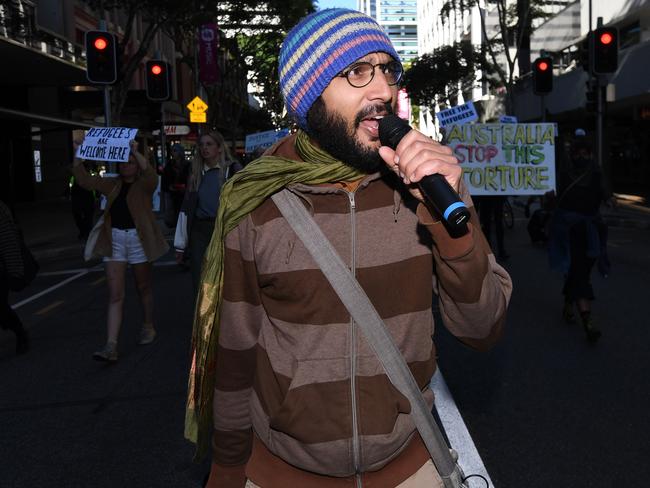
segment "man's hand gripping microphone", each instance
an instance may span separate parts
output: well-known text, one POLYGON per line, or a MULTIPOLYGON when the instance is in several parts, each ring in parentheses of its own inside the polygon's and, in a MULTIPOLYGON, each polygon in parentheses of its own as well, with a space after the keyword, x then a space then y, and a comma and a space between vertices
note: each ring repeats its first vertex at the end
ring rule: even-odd
MULTIPOLYGON (((469 220, 470 214, 464 202, 443 176, 439 174, 424 176, 417 184, 420 190, 434 208, 452 229, 461 230, 469 220)), ((395 149, 403 137, 412 130, 408 123, 395 115, 390 114, 379 120, 379 136, 382 145, 395 149)))

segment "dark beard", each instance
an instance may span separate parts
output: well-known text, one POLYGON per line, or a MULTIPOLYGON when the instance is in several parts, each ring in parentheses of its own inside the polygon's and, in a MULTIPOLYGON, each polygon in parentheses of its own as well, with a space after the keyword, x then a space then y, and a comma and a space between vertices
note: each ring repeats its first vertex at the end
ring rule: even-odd
POLYGON ((385 164, 379 154, 377 149, 365 147, 356 140, 354 131, 358 126, 362 119, 371 113, 387 111, 393 113, 390 104, 369 107, 357 115, 353 129, 349 128, 344 118, 336 112, 328 112, 320 96, 310 108, 307 117, 308 128, 307 133, 322 149, 338 160, 362 172, 372 174, 384 168, 385 164))

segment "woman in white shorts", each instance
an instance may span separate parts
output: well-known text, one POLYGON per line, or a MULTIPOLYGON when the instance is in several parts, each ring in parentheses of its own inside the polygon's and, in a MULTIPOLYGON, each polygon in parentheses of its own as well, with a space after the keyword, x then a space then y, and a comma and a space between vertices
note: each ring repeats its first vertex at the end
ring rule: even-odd
POLYGON ((96 190, 107 196, 107 202, 104 212, 104 222, 99 232, 92 254, 103 256, 109 292, 109 298, 107 318, 107 341, 105 347, 92 355, 95 360, 114 362, 118 359, 117 345, 120 328, 122 323, 125 292, 125 278, 127 266, 131 265, 143 311, 143 323, 139 338, 138 344, 143 345, 152 343, 156 336, 153 319, 152 262, 168 251, 168 246, 154 216, 152 208, 152 196, 157 186, 158 176, 142 154, 137 151, 137 142, 131 141, 131 152, 128 162, 118 163, 119 177, 105 178, 88 175, 81 160, 75 157, 73 164, 73 173, 79 185, 90 190, 96 190))

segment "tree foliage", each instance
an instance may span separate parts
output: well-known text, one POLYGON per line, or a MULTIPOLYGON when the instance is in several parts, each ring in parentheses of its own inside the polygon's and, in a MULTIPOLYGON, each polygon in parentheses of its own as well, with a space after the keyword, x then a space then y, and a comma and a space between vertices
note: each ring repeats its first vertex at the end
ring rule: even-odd
POLYGON ((151 45, 157 34, 163 29, 170 30, 175 27, 192 25, 196 15, 208 8, 209 2, 202 0, 194 0, 189 6, 187 2, 180 2, 173 0, 81 0, 94 9, 120 12, 123 17, 124 34, 119 40, 117 48, 118 64, 118 82, 112 87, 111 98, 111 117, 114 124, 118 124, 127 99, 129 89, 133 79, 145 57, 150 54, 151 45), (139 39, 133 39, 134 26, 139 17, 143 20, 143 31, 139 39))
MULTIPOLYGON (((145 57, 151 55, 152 42, 158 32, 163 32, 174 41, 182 62, 196 71, 194 51, 198 26, 207 22, 216 22, 222 33, 222 54, 226 62, 225 70, 230 78, 242 77, 244 88, 249 70, 248 81, 256 83, 262 88, 262 98, 270 111, 281 112, 281 101, 277 87, 277 59, 280 45, 286 31, 302 17, 314 10, 313 0, 267 0, 263 2, 256 0, 232 0, 228 2, 217 2, 213 0, 192 0, 180 2, 176 0, 83 0, 89 7, 121 11, 124 16, 124 35, 118 45, 118 56, 121 60, 117 82, 112 91, 112 112, 114 121, 119 121, 133 78, 145 57), (134 24, 139 17, 144 23, 141 37, 134 45, 138 47, 128 57, 130 43, 134 41, 132 37, 134 24)), ((223 115, 223 108, 227 101, 240 102, 239 114, 231 113, 227 124, 237 124, 242 108, 247 102, 245 93, 233 93, 233 83, 221 83, 206 87, 210 101, 209 106, 219 109, 211 112, 218 117, 223 115)))
MULTIPOLYGON (((515 80, 515 64, 519 69, 519 73, 524 74, 530 72, 530 38, 535 21, 541 21, 551 15, 548 7, 566 4, 570 0, 518 0, 514 2, 507 0, 490 0, 487 4, 487 8, 479 8, 481 27, 483 42, 478 51, 470 55, 470 59, 477 54, 483 58, 482 62, 491 67, 493 85, 505 88, 507 110, 512 111, 514 102, 512 98, 512 93, 515 80), (488 29, 487 14, 489 10, 489 15, 494 16, 496 29, 488 29)), ((440 16, 448 21, 453 17, 461 18, 466 10, 479 6, 479 0, 446 0, 441 7, 440 16)))
MULTIPOLYGON (((268 111, 276 125, 280 125, 282 121, 282 113, 284 106, 279 87, 278 66, 279 50, 286 33, 304 16, 314 11, 313 0, 294 0, 290 2, 283 0, 272 0, 267 3, 264 16, 257 17, 257 22, 253 24, 249 23, 240 24, 234 34, 237 41, 242 58, 246 64, 249 75, 249 82, 259 89, 258 95, 266 111, 268 111)), ((258 5, 258 2, 253 0, 251 4, 258 5)))
POLYGON ((453 45, 443 46, 414 60, 404 76, 404 84, 412 100, 419 105, 431 107, 436 104, 444 104, 447 100, 454 105, 460 93, 469 91, 474 86, 477 70, 489 71, 489 67, 481 55, 469 41, 462 41, 453 45))

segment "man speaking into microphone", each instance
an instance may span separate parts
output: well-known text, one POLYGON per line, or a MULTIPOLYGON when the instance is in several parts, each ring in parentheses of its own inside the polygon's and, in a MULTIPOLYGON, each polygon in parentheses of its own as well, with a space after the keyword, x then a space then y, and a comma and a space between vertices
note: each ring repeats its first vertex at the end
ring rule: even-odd
POLYGON ((207 486, 244 488, 329 487, 389 487, 412 488, 442 486, 442 482, 411 418, 411 404, 391 383, 365 337, 302 242, 270 196, 286 190, 299 198, 374 306, 404 358, 429 407, 433 407, 433 395, 428 386, 436 367, 436 352, 432 340, 435 325, 443 325, 469 347, 486 350, 501 336, 512 286, 509 275, 497 263, 482 234, 458 164, 448 148, 407 127, 393 141, 380 141, 380 120, 394 112, 403 66, 383 28, 367 15, 345 9, 326 9, 305 17, 287 34, 279 55, 279 80, 286 107, 299 130, 282 140, 224 184, 215 231, 205 259, 195 321, 185 434, 197 443, 199 456, 212 447, 212 467, 207 486), (452 231, 449 206, 470 217, 459 219, 463 231, 452 231), (440 303, 443 324, 434 324, 431 307, 434 295, 440 303), (442 179, 443 189, 428 190, 422 179, 442 179), (456 201, 449 204, 439 191, 456 201))

